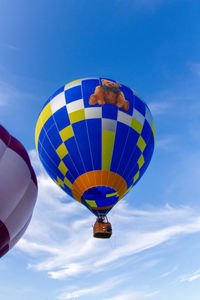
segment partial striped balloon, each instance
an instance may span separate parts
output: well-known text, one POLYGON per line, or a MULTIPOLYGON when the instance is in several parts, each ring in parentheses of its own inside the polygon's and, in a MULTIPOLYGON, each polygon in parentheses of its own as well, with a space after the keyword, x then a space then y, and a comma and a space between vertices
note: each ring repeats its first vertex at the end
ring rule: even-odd
POLYGON ((31 165, 29 157, 27 152, 23 146, 15 137, 11 136, 5 128, 0 124, 0 258, 10 249, 14 246, 24 233, 31 219, 37 196, 37 181, 35 173, 31 165))

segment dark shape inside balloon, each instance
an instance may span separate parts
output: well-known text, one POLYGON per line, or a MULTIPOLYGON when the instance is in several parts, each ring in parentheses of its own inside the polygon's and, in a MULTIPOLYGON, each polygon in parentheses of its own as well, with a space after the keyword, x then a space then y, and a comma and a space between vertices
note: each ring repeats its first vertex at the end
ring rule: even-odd
POLYGON ((133 90, 122 84, 105 78, 85 78, 68 83, 53 94, 46 102, 38 118, 35 134, 36 146, 41 160, 50 177, 69 195, 87 207, 91 212, 97 216, 97 225, 104 224, 101 229, 94 229, 94 236, 99 236, 98 231, 103 232, 101 237, 110 237, 112 230, 110 224, 105 217, 113 207, 140 179, 149 165, 154 150, 155 138, 155 129, 151 113, 147 105, 133 90))
POLYGON ((7 130, 2 126, 0 124, 0 258, 14 246, 24 233, 30 222, 37 196, 37 181, 35 173, 31 165, 29 157, 27 152, 23 145, 15 138, 9 134, 7 130))

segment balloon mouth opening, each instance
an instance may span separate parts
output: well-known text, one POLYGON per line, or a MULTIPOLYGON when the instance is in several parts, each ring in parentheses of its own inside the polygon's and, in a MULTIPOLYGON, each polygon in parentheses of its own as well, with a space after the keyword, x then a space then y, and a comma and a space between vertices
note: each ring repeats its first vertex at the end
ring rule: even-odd
POLYGON ((102 214, 106 215, 117 202, 118 202, 119 198, 119 193, 114 189, 110 187, 104 186, 96 186, 91 188, 90 188, 84 192, 81 198, 81 201, 83 205, 84 205, 90 210, 97 216, 100 214, 102 214))

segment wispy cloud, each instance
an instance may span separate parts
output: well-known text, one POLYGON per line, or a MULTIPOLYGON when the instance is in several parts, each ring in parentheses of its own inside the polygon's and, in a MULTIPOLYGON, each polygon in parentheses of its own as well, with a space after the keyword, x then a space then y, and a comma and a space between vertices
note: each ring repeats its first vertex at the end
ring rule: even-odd
POLYGON ((6 82, 5 82, 1 80, 0 81, 0 106, 2 106, 6 105, 14 98, 19 97, 19 91, 15 88, 6 82))
POLYGON ((127 275, 123 274, 117 276, 113 276, 109 278, 101 277, 105 279, 99 282, 95 286, 91 286, 87 288, 82 288, 84 289, 73 287, 68 287, 68 290, 66 290, 62 291, 60 295, 56 298, 60 300, 75 299, 79 299, 77 298, 84 296, 88 296, 86 297, 92 296, 98 299, 111 300, 145 300, 153 297, 154 296, 159 294, 160 292, 159 290, 151 291, 146 288, 144 290, 140 291, 135 288, 132 285, 132 290, 123 287, 123 284, 127 281, 125 280, 130 279, 127 275), (107 297, 107 294, 111 294, 112 296, 107 297), (118 292, 114 291, 118 289, 118 292))
POLYGON ((172 116, 177 118, 181 116, 186 116, 188 117, 193 116, 194 118, 194 113, 198 113, 199 102, 198 101, 199 97, 199 93, 198 90, 192 91, 190 89, 174 91, 175 90, 164 90, 158 91, 151 95, 151 99, 153 99, 154 100, 148 102, 148 105, 151 111, 153 116, 159 116, 163 117, 164 114, 168 119, 172 117, 172 116))
POLYGON ((160 275, 160 278, 164 278, 169 276, 175 272, 177 271, 177 266, 174 267, 170 270, 160 275))
POLYGON ((137 291, 127 291, 121 292, 114 296, 113 297, 105 298, 105 300, 146 300, 151 298, 159 294, 161 292, 158 290, 151 292, 139 291, 135 290, 137 291))
POLYGON ((21 100, 19 99, 26 98, 30 99, 34 98, 34 96, 30 94, 20 90, 14 86, 10 83, 0 79, 0 106, 7 106, 12 104, 16 102, 16 100, 21 100))
POLYGON ((67 291, 62 292, 62 294, 58 296, 58 300, 76 299, 82 296, 84 296, 95 295, 93 296, 100 294, 104 293, 112 289, 122 283, 126 280, 126 277, 122 276, 115 276, 113 277, 105 280, 92 287, 83 289, 75 289, 71 292, 67 291))
POLYGON ((182 276, 180 280, 182 282, 190 282, 200 279, 200 271, 198 268, 198 270, 191 274, 182 276))
POLYGON ((174 208, 169 205, 161 209, 143 210, 135 210, 131 208, 125 200, 120 202, 118 206, 119 208, 111 217, 114 228, 112 239, 120 238, 114 248, 110 252, 110 242, 92 238, 92 225, 94 221, 94 217, 82 206, 65 195, 45 173, 35 155, 35 151, 30 153, 38 174, 39 188, 39 195, 33 219, 25 235, 18 244, 18 249, 38 258, 37 263, 31 262, 28 267, 40 271, 45 271, 52 279, 64 279, 83 274, 90 274, 107 270, 108 272, 115 265, 116 268, 121 262, 125 263, 125 259, 154 248, 181 235, 194 233, 200 231, 200 218, 197 213, 187 207, 174 208), (129 226, 134 223, 134 228, 129 226))
POLYGON ((8 44, 2 44, 3 47, 11 50, 17 51, 21 50, 19 48, 14 45, 8 44))
POLYGON ((156 141, 156 147, 158 151, 160 149, 165 150, 174 150, 174 146, 176 143, 177 138, 178 137, 174 136, 170 135, 172 136, 167 136, 163 138, 156 141))
MULTIPOLYGON (((95 263, 95 266, 105 265, 111 262, 116 261, 121 258, 139 253, 145 250, 150 249, 163 243, 179 235, 192 233, 200 231, 200 218, 195 218, 191 223, 189 222, 172 226, 167 226, 163 229, 159 230, 144 232, 128 232, 128 234, 123 237, 123 244, 118 247, 112 251, 112 254, 108 254, 107 256, 95 263), (134 239, 137 243, 131 243, 134 239)), ((155 216, 156 218, 156 213, 155 216)))
POLYGON ((164 101, 163 102, 159 101, 157 101, 149 103, 149 106, 151 111, 153 115, 159 115, 167 113, 170 109, 172 105, 172 103, 164 101))

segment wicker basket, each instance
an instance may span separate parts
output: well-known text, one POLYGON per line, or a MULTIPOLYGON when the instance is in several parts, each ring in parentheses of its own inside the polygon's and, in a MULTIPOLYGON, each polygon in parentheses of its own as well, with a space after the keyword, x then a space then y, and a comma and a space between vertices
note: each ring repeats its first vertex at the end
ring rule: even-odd
POLYGON ((111 223, 108 222, 104 223, 105 222, 100 222, 97 220, 94 225, 93 228, 93 236, 97 238, 110 238, 112 234, 112 230, 111 223))

